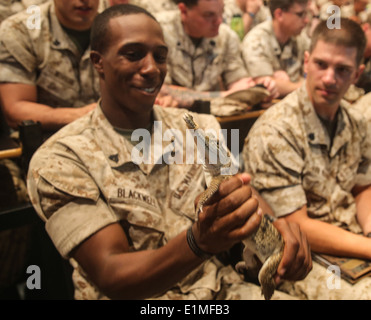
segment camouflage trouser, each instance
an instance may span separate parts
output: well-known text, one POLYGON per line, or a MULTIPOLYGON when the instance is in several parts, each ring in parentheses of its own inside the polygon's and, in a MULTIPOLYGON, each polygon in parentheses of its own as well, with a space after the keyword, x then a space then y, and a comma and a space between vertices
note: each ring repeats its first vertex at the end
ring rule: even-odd
POLYGON ((287 282, 280 286, 280 289, 300 299, 321 300, 356 300, 371 299, 371 277, 367 277, 354 284, 353 285, 342 279, 335 279, 333 274, 324 267, 313 261, 313 269, 304 280, 295 282, 293 283, 287 282))
MULTIPOLYGON (((264 297, 262 295, 260 287, 252 283, 245 282, 241 282, 222 286, 221 291, 215 295, 214 293, 214 300, 264 300, 264 297)), ((186 299, 193 300, 209 300, 210 293, 205 294, 204 289, 197 290, 197 289, 186 295, 182 293, 176 292, 172 290, 168 291, 165 295, 160 297, 159 299, 166 300, 186 299)), ((271 300, 297 300, 297 298, 289 295, 281 291, 276 290, 271 300)))
MULTIPOLYGON (((264 300, 260 286, 250 282, 243 281, 241 276, 229 266, 219 270, 219 274, 224 273, 220 280, 219 290, 217 292, 204 288, 196 288, 186 294, 179 290, 170 290, 166 292, 166 294, 157 299, 175 300, 179 299, 202 300, 213 300, 211 299, 220 300, 264 300)), ((289 295, 283 291, 276 290, 271 299, 274 300, 297 300, 297 298, 289 295)))
MULTIPOLYGON (((164 294, 151 299, 149 300, 263 300, 264 298, 261 292, 261 288, 257 285, 253 283, 243 281, 241 276, 230 266, 229 266, 218 269, 217 274, 213 273, 210 278, 215 279, 208 285, 192 288, 183 287, 183 289, 176 287, 168 291, 164 294), (215 280, 218 284, 215 287, 215 280)), ((85 285, 78 287, 74 286, 78 288, 75 291, 75 300, 96 299, 106 299, 108 298, 99 293, 98 289, 93 286, 85 285)), ((276 290, 272 297, 272 300, 297 300, 297 298, 289 295, 281 291, 276 290)), ((77 270, 80 268, 74 260, 70 258, 70 262, 75 269, 73 276, 74 283, 78 282, 82 283, 85 281, 77 270)), ((193 286, 190 282, 189 287, 193 286)))
MULTIPOLYGON (((27 225, 8 230, 0 231, 0 290, 14 284, 20 277, 24 269, 30 240, 31 228, 27 225)), ((12 160, 0 160, 0 179, 1 183, 0 194, 0 208, 6 208, 21 203, 27 202, 28 200, 27 192, 25 183, 22 177, 20 168, 12 160)))

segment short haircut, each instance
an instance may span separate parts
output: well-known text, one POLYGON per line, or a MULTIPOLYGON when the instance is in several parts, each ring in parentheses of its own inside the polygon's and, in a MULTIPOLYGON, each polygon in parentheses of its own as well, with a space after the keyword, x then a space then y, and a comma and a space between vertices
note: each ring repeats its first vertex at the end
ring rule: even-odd
POLYGON ((341 18, 340 23, 341 26, 340 29, 332 28, 328 28, 326 20, 321 21, 316 27, 312 34, 310 47, 309 52, 313 51, 318 41, 321 40, 328 43, 340 46, 349 47, 353 47, 357 49, 356 62, 358 66, 362 63, 363 56, 366 45, 366 38, 364 33, 360 25, 354 21, 350 19, 346 18, 341 18))
POLYGON ((96 51, 103 53, 106 49, 109 42, 109 38, 108 29, 109 21, 113 18, 125 15, 145 14, 157 22, 156 18, 153 15, 143 8, 135 5, 129 4, 120 4, 118 5, 114 5, 108 8, 101 13, 96 16, 92 25, 90 37, 90 42, 91 50, 96 51))
POLYGON ((288 11, 291 7, 293 5, 296 3, 300 4, 304 4, 308 3, 308 0, 270 0, 268 3, 269 8, 273 18, 274 14, 274 11, 277 9, 281 9, 284 11, 288 11))
MULTIPOLYGON (((185 7, 192 8, 194 6, 196 6, 198 4, 199 0, 174 0, 172 1, 176 3, 176 4, 183 3, 187 6, 185 7)), ((152 0, 155 1, 157 0, 152 0)))

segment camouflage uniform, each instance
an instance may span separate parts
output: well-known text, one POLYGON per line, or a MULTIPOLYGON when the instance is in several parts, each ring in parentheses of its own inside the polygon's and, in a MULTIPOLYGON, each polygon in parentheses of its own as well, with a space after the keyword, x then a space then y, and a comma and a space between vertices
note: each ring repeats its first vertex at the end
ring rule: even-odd
POLYGON ((303 71, 302 69, 304 58, 304 53, 309 47, 310 42, 307 36, 303 33, 296 37, 292 37, 282 50, 274 33, 273 28, 272 20, 269 20, 260 24, 248 33, 244 39, 242 45, 242 53, 248 72, 253 78, 263 76, 272 76, 275 71, 281 70, 286 71, 292 82, 298 82, 303 75, 303 71))
POLYGON ((8 17, 12 15, 28 8, 29 6, 34 5, 38 5, 47 1, 49 0, 0 0, 0 23, 8 17))
MULTIPOLYGON (((231 24, 232 18, 234 14, 238 14, 243 15, 243 13, 236 3, 236 0, 224 0, 224 12, 223 14, 224 22, 229 25, 231 24)), ((268 7, 263 5, 257 12, 250 27, 250 30, 254 27, 260 23, 271 19, 271 15, 270 11, 268 7)))
POLYGON ((76 46, 63 30, 55 14, 54 1, 40 5, 41 21, 40 28, 29 28, 27 25, 30 15, 25 12, 18 13, 5 20, 0 26, 0 66, 1 70, 0 77, 0 82, 9 82, 36 85, 38 90, 38 102, 54 107, 80 107, 95 102, 99 96, 99 81, 98 76, 90 61, 88 48, 81 57, 76 46))
POLYGON ((356 103, 352 104, 352 108, 353 108, 359 111, 367 120, 369 125, 371 126, 371 93, 369 92, 359 99, 356 103))
MULTIPOLYGON (((132 251, 157 249, 189 227, 195 218, 194 199, 204 189, 205 183, 203 171, 199 164, 191 164, 167 165, 163 160, 156 164, 135 164, 131 155, 137 150, 130 141, 126 139, 113 128, 98 107, 89 114, 66 126, 53 136, 35 153, 30 165, 28 185, 31 200, 41 218, 46 221, 46 229, 63 258, 70 258, 71 250, 100 229, 119 221, 128 236, 132 251)), ((212 258, 201 265, 170 290, 156 299, 211 299, 217 296, 221 298, 261 298, 260 288, 252 284, 244 283, 231 266, 224 266, 216 258, 212 258)), ((161 135, 168 129, 178 129, 181 134, 175 136, 175 153, 181 152, 182 148, 177 148, 177 141, 185 148, 185 126, 179 109, 168 110, 155 105, 154 112, 155 119, 162 122, 162 131, 157 132, 161 135)), ((75 298, 80 299, 107 299, 89 279, 77 262, 71 258, 71 263, 74 267, 75 298)), ((219 129, 219 125, 212 116, 193 114, 202 127, 219 129)), ((168 148, 169 142, 163 141, 161 153, 151 152, 152 163, 165 158, 172 152, 168 148)), ((287 297, 278 292, 275 297, 287 297)), ((152 146, 155 139, 151 139, 152 146)))
MULTIPOLYGON (((176 4, 171 0, 158 0, 154 1, 150 0, 129 0, 129 3, 132 4, 139 6, 145 9, 150 12, 150 13, 155 14, 159 12, 173 10, 177 10, 178 8, 176 4)), ((108 8, 110 6, 109 1, 110 0, 101 0, 101 8, 104 9, 108 8)))
POLYGON ((232 83, 242 78, 248 76, 241 58, 239 38, 227 25, 221 24, 219 30, 219 35, 213 38, 204 38, 201 44, 196 48, 189 36, 185 33, 182 25, 179 11, 171 11, 158 14, 157 17, 164 31, 165 40, 169 48, 168 61, 168 71, 165 83, 177 85, 200 91, 220 91, 220 80, 227 87, 232 83))
MULTIPOLYGON (((367 185, 371 183, 371 144, 366 121, 361 114, 357 112, 345 102, 342 102, 338 114, 337 130, 332 145, 326 129, 318 117, 310 101, 304 85, 280 102, 266 111, 256 122, 246 138, 243 154, 245 170, 252 174, 254 186, 268 202, 278 217, 287 215, 307 205, 308 216, 337 226, 355 233, 361 233, 361 228, 356 219, 356 203, 351 191, 355 185, 367 185)), ((304 281, 293 284, 293 289, 297 295, 303 290, 302 294, 311 299, 321 298, 326 299, 338 298, 341 293, 344 298, 371 298, 371 291, 354 293, 354 288, 368 287, 371 283, 371 277, 364 280, 350 291, 318 290, 326 285, 322 280, 329 277, 324 267, 320 275, 316 273, 317 266, 304 281)), ((344 284, 343 288, 350 288, 344 284)))
MULTIPOLYGON (((320 11, 320 17, 322 20, 326 20, 331 16, 335 13, 332 11, 330 11, 330 13, 327 12, 328 8, 329 7, 334 5, 333 1, 329 1, 322 4, 319 9, 320 11)), ((352 3, 348 5, 344 5, 340 7, 340 13, 342 17, 346 18, 350 18, 350 17, 355 15, 354 6, 353 8, 353 3, 352 3)))

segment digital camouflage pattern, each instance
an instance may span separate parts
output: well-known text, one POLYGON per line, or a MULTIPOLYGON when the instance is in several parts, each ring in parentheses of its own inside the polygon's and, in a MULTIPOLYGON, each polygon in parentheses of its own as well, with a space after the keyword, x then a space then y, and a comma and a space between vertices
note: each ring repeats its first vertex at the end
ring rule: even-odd
MULTIPOLYGON (((173 10, 178 10, 177 6, 174 1, 170 0, 154 0, 156 1, 150 0, 129 0, 129 2, 128 3, 136 5, 141 7, 153 14, 155 14, 159 12, 173 10)), ((101 5, 103 9, 107 8, 111 5, 109 5, 109 0, 101 0, 101 5)))
POLYGON ((277 216, 281 217, 299 209, 304 205, 308 205, 308 216, 339 226, 357 233, 361 231, 356 219, 356 211, 355 200, 351 192, 352 188, 356 185, 367 185, 371 183, 371 152, 370 137, 367 133, 367 124, 362 115, 355 111, 344 101, 339 109, 337 130, 332 146, 326 129, 322 124, 315 111, 308 97, 304 83, 303 86, 269 109, 257 120, 247 137, 243 151, 245 170, 253 175, 253 184, 272 207, 277 216))
POLYGON ((220 91, 220 81, 227 87, 232 83, 242 78, 247 77, 247 73, 241 58, 239 38, 234 31, 230 29, 227 25, 221 24, 219 28, 219 35, 212 38, 204 38, 197 48, 196 48, 191 39, 184 31, 181 20, 179 11, 170 11, 161 13, 156 16, 162 27, 164 32, 165 41, 169 48, 168 59, 168 71, 165 83, 181 86, 199 91, 220 91))
MULTIPOLYGON (((63 257, 69 258, 70 251, 98 230, 112 223, 119 222, 126 232, 133 251, 159 248, 164 245, 171 239, 188 228, 195 219, 194 199, 205 189, 205 179, 202 166, 197 164, 181 164, 167 165, 163 160, 161 164, 135 164, 132 160, 133 144, 127 140, 111 126, 99 107, 93 112, 66 126, 48 140, 35 154, 31 161, 28 179, 28 188, 31 200, 40 217, 46 221, 46 229, 53 242, 63 257)), ((212 258, 197 268, 173 288, 156 299, 210 299, 218 297, 243 298, 261 298, 260 288, 252 284, 245 284, 231 266, 224 266, 216 258, 212 258), (227 288, 237 288, 232 292, 227 288)), ((74 259, 69 259, 74 267, 75 298, 80 299, 105 299, 74 259)), ((178 109, 164 109, 155 105, 155 119, 162 122, 162 133, 171 128, 181 130, 185 142, 185 125, 181 115, 185 112, 178 109)), ((219 131, 219 124, 212 116, 193 114, 202 128, 213 128, 219 131)), ((164 156, 169 156, 168 141, 162 141, 164 153, 152 154, 152 163, 164 156)), ((287 297, 277 292, 273 298, 287 297)))
POLYGON ((99 96, 99 81, 98 76, 91 63, 89 55, 90 49, 88 48, 80 59, 80 54, 76 46, 63 30, 55 15, 54 2, 51 1, 40 6, 41 20, 40 28, 28 28, 27 23, 30 15, 26 12, 15 14, 2 23, 0 29, 0 66, 2 71, 0 75, 0 82, 9 82, 36 85, 38 89, 38 102, 54 107, 80 107, 95 102, 99 96))
POLYGON ((371 91, 363 96, 353 104, 352 103, 352 108, 353 108, 361 113, 367 120, 370 127, 371 127, 371 91))
POLYGON ((29 6, 34 5, 39 5, 49 0, 0 0, 0 23, 8 17, 12 15, 28 8, 29 6))
MULTIPOLYGON (((362 115, 346 102, 342 101, 338 114, 336 134, 332 145, 326 129, 318 117, 310 101, 304 84, 303 86, 269 109, 257 120, 245 141, 243 156, 246 171, 252 175, 252 184, 272 207, 277 216, 281 217, 291 213, 306 205, 309 217, 330 223, 355 233, 361 233, 361 228, 356 219, 356 203, 351 191, 355 185, 367 185, 371 183, 371 148, 367 122, 362 115)), ((371 286, 370 278, 366 278, 353 287, 341 281, 342 290, 326 290, 326 280, 330 277, 325 268, 316 266, 304 280, 280 287, 283 290, 300 298, 317 299, 346 299, 371 298, 370 290, 360 290, 371 286)))
MULTIPOLYGON (((243 15, 243 14, 242 10, 238 7, 237 2, 236 4, 237 0, 224 0, 224 11, 223 16, 224 22, 228 25, 230 25, 232 20, 233 15, 238 14, 243 15)), ((250 30, 257 25, 262 22, 271 19, 271 16, 270 11, 268 7, 263 5, 257 12, 250 27, 250 30)))
MULTIPOLYGON (((277 216, 281 217, 297 210, 306 204, 309 217, 330 223, 356 233, 360 233, 361 229, 356 219, 356 205, 351 190, 356 185, 367 185, 371 183, 371 154, 370 135, 367 130, 369 126, 361 114, 354 110, 354 106, 342 101, 338 116, 338 124, 335 138, 331 146, 329 135, 317 115, 308 97, 305 84, 269 109, 257 120, 245 141, 243 156, 246 171, 252 174, 252 184, 270 204, 277 216)), ((287 282, 278 288, 301 299, 371 299, 371 278, 365 278, 355 285, 351 285, 344 280, 340 281, 341 289, 327 289, 327 282, 330 276, 326 269, 314 262, 312 270, 304 280, 291 283, 287 282)))
POLYGON ((325 267, 316 262, 313 262, 313 267, 311 271, 304 280, 293 282, 285 282, 279 286, 279 289, 302 300, 371 300, 371 277, 367 277, 354 284, 351 284, 345 280, 336 276, 325 267))
POLYGON ((302 32, 298 37, 292 37, 282 50, 278 41, 274 34, 272 20, 269 20, 262 23, 257 26, 247 34, 242 43, 242 55, 248 72, 251 77, 272 76, 274 72, 281 70, 286 71, 292 82, 298 82, 303 75, 304 51, 309 49, 309 38, 302 32))

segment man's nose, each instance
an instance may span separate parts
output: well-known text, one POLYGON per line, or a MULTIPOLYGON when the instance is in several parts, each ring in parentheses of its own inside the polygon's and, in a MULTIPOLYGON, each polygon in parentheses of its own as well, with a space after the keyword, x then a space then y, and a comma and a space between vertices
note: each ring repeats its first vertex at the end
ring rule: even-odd
POLYGON ((143 62, 141 70, 142 74, 146 74, 148 75, 155 74, 159 72, 159 69, 157 63, 152 54, 147 54, 145 58, 144 57, 143 62))
POLYGON ((335 84, 336 82, 336 76, 335 72, 333 68, 327 68, 324 72, 322 79, 324 83, 328 85, 335 84))
POLYGON ((224 15, 221 14, 217 15, 216 19, 215 24, 219 26, 223 21, 223 16, 224 15))

